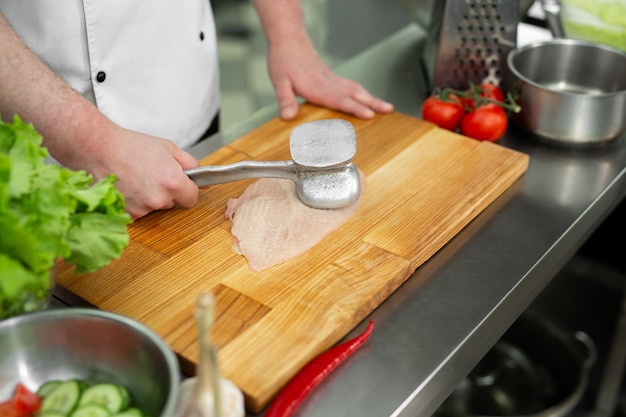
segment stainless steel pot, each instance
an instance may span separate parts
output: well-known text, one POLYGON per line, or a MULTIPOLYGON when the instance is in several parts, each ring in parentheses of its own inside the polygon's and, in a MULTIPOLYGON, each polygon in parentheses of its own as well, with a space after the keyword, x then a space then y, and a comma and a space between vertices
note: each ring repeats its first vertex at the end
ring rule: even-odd
POLYGON ((616 138, 626 127, 626 53, 618 49, 588 41, 558 38, 529 44, 511 51, 507 58, 508 73, 504 77, 505 89, 513 94, 521 108, 521 112, 512 114, 512 118, 528 129, 541 137, 561 144, 578 145, 598 144, 616 138))
POLYGON ((590 369, 595 359, 596 351, 595 346, 589 337, 583 332, 570 334, 542 316, 525 313, 511 327, 446 400, 436 413, 435 417, 519 416, 530 417, 561 417, 570 412, 579 402, 586 388, 590 369))

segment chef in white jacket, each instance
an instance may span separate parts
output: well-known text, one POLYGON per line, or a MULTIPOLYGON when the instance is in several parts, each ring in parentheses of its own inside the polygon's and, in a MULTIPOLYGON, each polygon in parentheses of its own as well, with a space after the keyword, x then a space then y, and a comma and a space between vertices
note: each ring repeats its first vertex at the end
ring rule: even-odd
MULTIPOLYGON (((111 173, 118 175, 117 186, 125 197, 128 212, 136 219, 152 211, 176 206, 191 207, 198 201, 198 187, 182 171, 197 166, 199 161, 183 150, 201 139, 215 120, 219 109, 219 79, 214 22, 210 2, 206 0, 0 0, 0 114, 5 121, 11 121, 15 113, 31 124, 44 136, 44 144, 56 160, 71 169, 84 169, 98 180, 111 173)), ((297 95, 311 102, 365 118, 392 111, 392 105, 372 96, 359 83, 335 75, 316 54, 305 29, 299 0, 253 0, 268 41, 268 69, 276 92, 281 117, 286 120, 295 119, 298 111, 297 95)))

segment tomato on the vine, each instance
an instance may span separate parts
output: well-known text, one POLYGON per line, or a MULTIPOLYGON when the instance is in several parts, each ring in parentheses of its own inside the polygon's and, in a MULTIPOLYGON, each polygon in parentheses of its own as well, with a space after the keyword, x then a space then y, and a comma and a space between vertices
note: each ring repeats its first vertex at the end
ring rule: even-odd
POLYGON ((501 88, 493 84, 489 83, 482 83, 480 86, 480 95, 487 98, 495 100, 500 102, 504 102, 505 96, 501 88))
POLYGON ((492 103, 488 103, 469 112, 464 116, 461 122, 461 133, 472 138, 483 141, 496 141, 502 137, 506 131, 508 124, 508 120, 507 115, 504 109, 496 104, 492 103))
MULTIPOLYGON (((495 85, 490 83, 485 82, 477 86, 472 86, 465 92, 470 93, 474 93, 467 97, 463 97, 462 101, 465 109, 474 109, 476 106, 476 99, 470 96, 472 95, 485 98, 490 100, 494 100, 500 102, 505 102, 505 96, 501 88, 495 85)), ((479 103, 478 102, 479 106, 487 103, 479 103)))
POLYGON ((422 105, 422 115, 423 119, 436 124, 440 127, 450 130, 454 130, 458 128, 465 113, 461 101, 457 95, 449 94, 445 100, 438 96, 434 95, 427 98, 422 105))
POLYGON ((508 126, 508 117, 506 111, 519 112, 520 108, 510 95, 506 97, 502 89, 496 85, 483 81, 480 85, 471 84, 466 90, 457 90, 450 87, 436 88, 434 93, 423 102, 422 109, 422 118, 448 130, 459 131, 464 135, 482 141, 496 141, 504 135, 508 126))

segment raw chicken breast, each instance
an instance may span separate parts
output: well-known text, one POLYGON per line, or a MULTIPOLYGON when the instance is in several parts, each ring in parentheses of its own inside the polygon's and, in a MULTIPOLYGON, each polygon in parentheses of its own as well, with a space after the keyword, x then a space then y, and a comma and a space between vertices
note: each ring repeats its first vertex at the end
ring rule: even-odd
MULTIPOLYGON (((240 197, 228 200, 225 214, 232 222, 231 232, 234 240, 233 251, 246 257, 251 270, 260 271, 298 256, 317 244, 326 236, 341 226, 360 205, 361 197, 353 204, 344 208, 328 210, 309 208, 297 198, 294 181, 287 179, 261 178, 248 187, 240 197)), ((364 191, 364 177, 361 173, 361 196, 364 191)))

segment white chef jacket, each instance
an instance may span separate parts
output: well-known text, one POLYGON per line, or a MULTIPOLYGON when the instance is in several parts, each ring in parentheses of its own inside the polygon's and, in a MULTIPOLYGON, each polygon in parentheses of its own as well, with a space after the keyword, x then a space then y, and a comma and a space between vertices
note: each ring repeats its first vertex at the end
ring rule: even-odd
POLYGON ((172 140, 181 147, 188 147, 198 140, 207 129, 219 107, 219 74, 214 20, 209 0, 0 0, 0 11, 28 46, 76 90, 95 104, 110 119, 123 127, 172 140))

